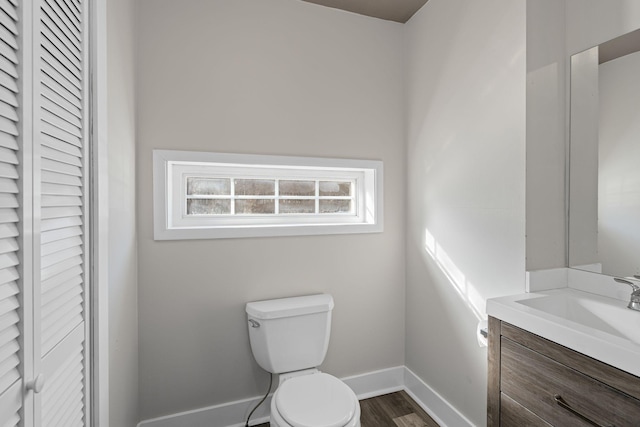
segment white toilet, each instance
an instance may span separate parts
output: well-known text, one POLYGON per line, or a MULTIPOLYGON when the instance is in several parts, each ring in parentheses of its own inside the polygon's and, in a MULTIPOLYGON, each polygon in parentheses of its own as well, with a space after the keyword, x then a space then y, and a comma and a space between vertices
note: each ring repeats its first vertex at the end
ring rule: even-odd
POLYGON ((246 303, 251 347, 257 363, 268 372, 280 375, 279 385, 272 399, 270 423, 272 427, 360 427, 360 405, 354 392, 345 384, 337 378, 316 369, 323 361, 327 352, 330 334, 331 314, 334 304, 330 294, 315 295, 246 303))

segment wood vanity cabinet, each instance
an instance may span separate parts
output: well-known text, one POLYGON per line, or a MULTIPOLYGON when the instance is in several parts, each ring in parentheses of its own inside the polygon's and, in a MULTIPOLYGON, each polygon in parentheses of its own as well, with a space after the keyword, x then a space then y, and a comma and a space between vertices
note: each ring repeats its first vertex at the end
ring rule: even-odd
POLYGON ((605 426, 615 427, 640 426, 640 378, 531 333, 495 318, 489 317, 488 363, 488 406, 487 425, 491 427, 556 426, 560 427, 605 426))

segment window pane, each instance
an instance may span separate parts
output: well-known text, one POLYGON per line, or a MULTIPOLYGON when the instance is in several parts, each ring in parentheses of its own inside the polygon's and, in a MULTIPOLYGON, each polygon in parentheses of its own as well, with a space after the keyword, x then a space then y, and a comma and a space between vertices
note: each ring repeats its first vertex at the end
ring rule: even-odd
POLYGON ((230 200, 226 199, 187 199, 187 215, 211 215, 230 214, 230 200))
POLYGON ((319 190, 320 196, 351 196, 351 182, 325 181, 321 181, 319 184, 319 190))
POLYGON ((351 200, 329 200, 325 199, 319 201, 319 207, 320 213, 351 213, 351 200))
POLYGON ((275 200, 271 199, 262 199, 238 200, 235 201, 235 210, 236 214, 275 214, 275 200))
POLYGON ((282 196, 315 196, 315 181, 307 181, 281 180, 279 183, 279 194, 282 196))
POLYGON ((248 179, 234 179, 235 189, 235 195, 246 195, 250 196, 267 195, 275 195, 275 180, 248 179))
POLYGON ((284 199, 285 200, 280 200, 279 207, 279 213, 289 214, 310 213, 315 213, 315 200, 284 199))
POLYGON ((189 177, 187 180, 187 195, 230 195, 230 179, 226 178, 193 178, 189 177))

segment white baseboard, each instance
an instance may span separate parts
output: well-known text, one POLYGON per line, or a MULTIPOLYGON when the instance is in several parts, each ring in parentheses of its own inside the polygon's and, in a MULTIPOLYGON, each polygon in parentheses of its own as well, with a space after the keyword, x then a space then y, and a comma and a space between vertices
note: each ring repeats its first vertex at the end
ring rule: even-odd
MULTIPOLYGON (((368 373, 342 378, 347 385, 352 388, 360 400, 402 390, 406 390, 413 399, 443 427, 451 426, 460 427, 470 427, 474 426, 466 418, 405 366, 399 366, 368 373)), ((256 397, 203 408, 139 422, 138 427, 207 427, 211 426, 228 427, 244 427, 246 419, 249 413, 263 397, 256 397)), ((251 417, 251 425, 269 422, 269 412, 271 401, 271 394, 251 417)))
POLYGON ((404 366, 389 368, 358 375, 342 378, 342 379, 355 393, 360 400, 402 390, 404 389, 404 366))
MULTIPOLYGON (((193 410, 170 415, 143 421, 138 424, 138 427, 211 427, 215 426, 224 427, 244 427, 247 416, 262 398, 262 397, 251 398, 193 410)), ((253 414, 251 420, 251 425, 265 423, 269 421, 269 411, 272 393, 253 414)))
POLYGON ((417 403, 442 427, 474 427, 474 424, 462 414, 446 400, 405 366, 404 370, 405 374, 404 376, 405 390, 412 398, 417 403))

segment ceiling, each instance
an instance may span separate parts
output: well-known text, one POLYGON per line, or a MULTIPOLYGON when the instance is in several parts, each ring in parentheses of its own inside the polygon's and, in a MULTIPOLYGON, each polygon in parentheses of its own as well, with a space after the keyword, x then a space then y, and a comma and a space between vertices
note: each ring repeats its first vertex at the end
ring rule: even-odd
POLYGON ((397 22, 404 23, 428 1, 426 0, 302 0, 312 3, 356 13, 359 14, 397 22))

